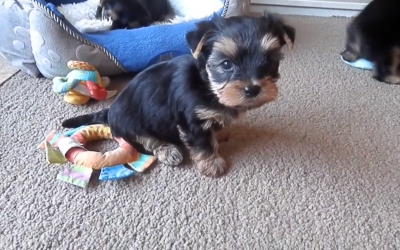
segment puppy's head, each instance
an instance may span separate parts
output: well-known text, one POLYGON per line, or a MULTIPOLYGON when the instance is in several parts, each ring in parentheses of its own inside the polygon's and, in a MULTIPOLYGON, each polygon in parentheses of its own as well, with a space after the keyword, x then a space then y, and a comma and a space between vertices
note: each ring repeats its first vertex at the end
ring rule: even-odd
POLYGON ((142 5, 140 1, 136 0, 101 0, 100 4, 102 8, 102 19, 106 19, 110 18, 113 22, 111 29, 132 29, 136 28, 149 26, 151 23, 151 18, 149 13, 145 6, 142 5))
POLYGON ((360 55, 362 47, 361 38, 361 33, 358 24, 357 19, 352 21, 346 30, 347 35, 346 38, 346 44, 344 49, 340 54, 346 62, 354 62, 361 58, 361 55, 360 55))
POLYGON ((286 45, 292 48, 295 38, 295 29, 285 23, 278 17, 265 12, 260 18, 253 17, 237 16, 227 18, 215 17, 209 20, 198 23, 196 29, 187 33, 186 39, 194 57, 198 59, 198 64, 203 76, 210 84, 210 89, 217 97, 220 103, 228 107, 243 109, 249 109, 259 107, 266 103, 273 101, 277 96, 278 91, 275 83, 279 78, 279 65, 283 55, 281 51, 282 47, 286 45))

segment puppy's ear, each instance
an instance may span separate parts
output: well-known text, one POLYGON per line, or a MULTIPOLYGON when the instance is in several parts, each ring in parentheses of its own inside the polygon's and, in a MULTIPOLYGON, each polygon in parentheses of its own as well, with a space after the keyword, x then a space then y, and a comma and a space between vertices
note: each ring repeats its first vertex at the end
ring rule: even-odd
POLYGON ((193 55, 193 57, 197 59, 198 56, 202 50, 205 42, 206 36, 213 28, 214 26, 212 21, 201 21, 196 25, 196 29, 187 33, 185 37, 188 45, 193 55))
POLYGON ((292 26, 285 24, 285 23, 281 16, 271 13, 264 11, 263 15, 260 18, 262 23, 263 22, 268 28, 268 30, 275 30, 278 34, 279 35, 281 40, 284 41, 284 44, 287 44, 290 50, 292 50, 295 39, 296 34, 296 30, 292 26))
POLYGON ((295 43, 296 32, 295 28, 289 25, 284 24, 283 27, 283 36, 284 40, 288 46, 291 51, 293 49, 294 41, 295 43))

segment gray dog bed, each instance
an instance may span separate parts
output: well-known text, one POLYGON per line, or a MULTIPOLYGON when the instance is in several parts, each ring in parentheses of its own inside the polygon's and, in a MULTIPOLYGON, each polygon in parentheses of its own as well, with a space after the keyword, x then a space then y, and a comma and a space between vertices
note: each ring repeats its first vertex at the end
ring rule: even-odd
POLYGON ((214 0, 221 3, 221 8, 217 10, 210 10, 209 16, 199 19, 187 21, 175 24, 163 25, 154 25, 145 28, 130 30, 117 30, 94 33, 83 33, 77 29, 57 10, 57 6, 78 2, 83 0, 52 0, 48 2, 41 0, 0 0, 0 27, 2 27, 2 34, 0 38, 0 53, 5 59, 7 63, 31 75, 36 76, 42 75, 48 78, 53 78, 57 76, 64 76, 71 70, 66 66, 69 60, 85 61, 96 67, 102 77, 116 75, 126 72, 138 72, 153 64, 163 60, 167 60, 182 54, 190 53, 185 41, 185 33, 194 27, 196 22, 214 15, 225 17, 236 15, 241 15, 246 13, 249 0, 214 0))

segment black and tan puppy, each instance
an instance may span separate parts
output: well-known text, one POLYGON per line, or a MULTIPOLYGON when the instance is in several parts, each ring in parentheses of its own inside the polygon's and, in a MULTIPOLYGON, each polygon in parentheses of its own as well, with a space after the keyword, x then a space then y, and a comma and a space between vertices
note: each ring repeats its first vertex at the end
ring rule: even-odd
POLYGON ((143 27, 146 27, 150 25, 155 22, 163 21, 168 14, 170 10, 168 0, 100 0, 99 5, 97 9, 96 16, 97 19, 105 19, 110 18, 112 22, 111 30, 120 29, 131 29, 143 27))
POLYGON ((342 53, 343 59, 349 62, 353 62, 359 59, 366 59, 374 64, 374 72, 373 76, 376 80, 390 84, 400 84, 400 21, 399 17, 400 5, 400 0, 373 0, 351 22, 347 29, 347 36, 346 47, 342 53))
POLYGON ((227 163, 219 156, 216 132, 230 124, 243 112, 259 107, 276 99, 278 91, 276 84, 279 78, 279 64, 283 57, 281 49, 286 43, 291 47, 295 39, 295 30, 276 16, 266 14, 261 17, 231 17, 226 19, 219 17, 198 23, 197 28, 186 35, 186 40, 194 55, 184 55, 152 66, 138 74, 119 95, 109 108, 96 113, 69 119, 61 123, 65 127, 75 127, 86 124, 104 123, 110 125, 113 136, 122 138, 133 145, 139 143, 155 154, 162 163, 169 165, 179 165, 182 160, 182 145, 189 149, 191 158, 200 172, 205 175, 215 177, 225 172, 227 163))

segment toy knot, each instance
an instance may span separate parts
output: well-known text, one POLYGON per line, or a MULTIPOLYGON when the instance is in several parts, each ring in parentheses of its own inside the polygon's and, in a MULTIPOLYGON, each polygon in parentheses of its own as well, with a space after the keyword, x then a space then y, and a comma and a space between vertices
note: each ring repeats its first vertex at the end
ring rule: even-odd
POLYGON ((62 94, 67 92, 73 89, 79 84, 79 80, 66 77, 55 77, 53 80, 53 91, 58 94, 62 94))

